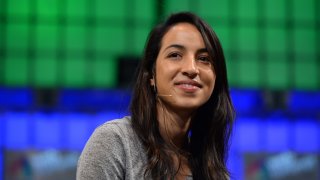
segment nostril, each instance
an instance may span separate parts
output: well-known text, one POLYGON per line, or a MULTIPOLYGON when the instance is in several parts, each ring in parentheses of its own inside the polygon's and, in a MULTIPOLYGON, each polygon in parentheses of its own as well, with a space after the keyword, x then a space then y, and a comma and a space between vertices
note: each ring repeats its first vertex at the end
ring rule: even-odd
POLYGON ((197 76, 199 74, 199 70, 197 66, 196 61, 192 58, 187 58, 189 59, 185 59, 184 63, 182 65, 182 74, 189 77, 189 78, 193 78, 197 76))
POLYGON ((192 71, 194 70, 190 71, 185 71, 181 73, 186 76, 187 76, 192 79, 196 77, 198 75, 197 71, 192 71))

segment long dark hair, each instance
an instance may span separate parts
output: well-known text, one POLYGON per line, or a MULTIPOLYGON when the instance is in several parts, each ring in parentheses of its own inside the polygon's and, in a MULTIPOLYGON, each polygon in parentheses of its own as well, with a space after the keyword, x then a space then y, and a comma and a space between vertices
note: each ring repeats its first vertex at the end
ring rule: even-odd
POLYGON ((146 167, 145 175, 150 175, 155 179, 173 179, 177 171, 174 166, 172 158, 166 151, 169 146, 167 146, 160 134, 157 118, 157 111, 156 107, 157 99, 153 88, 150 84, 150 81, 153 77, 153 69, 161 46, 162 38, 172 26, 178 23, 184 22, 192 24, 198 29, 202 36, 209 54, 213 61, 213 67, 216 74, 216 79, 214 91, 208 101, 200 107, 192 118, 190 128, 190 140, 188 145, 189 163, 192 173, 193 179, 199 179, 203 180, 216 179, 222 180, 228 178, 229 173, 226 167, 226 162, 229 143, 229 138, 232 130, 232 126, 234 118, 234 109, 230 97, 227 76, 225 59, 221 45, 216 35, 207 23, 194 14, 187 12, 182 12, 171 15, 164 23, 157 26, 150 33, 146 44, 143 57, 138 68, 136 82, 134 88, 130 107, 132 119, 133 127, 135 131, 141 139, 146 149, 148 157, 148 163, 146 167))

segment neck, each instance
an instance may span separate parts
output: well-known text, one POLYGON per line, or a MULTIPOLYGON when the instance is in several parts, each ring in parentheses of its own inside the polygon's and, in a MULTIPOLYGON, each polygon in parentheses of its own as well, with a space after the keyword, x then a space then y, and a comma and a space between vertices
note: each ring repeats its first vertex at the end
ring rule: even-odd
POLYGON ((172 143, 181 150, 187 139, 187 135, 189 128, 192 116, 192 112, 191 114, 190 111, 181 111, 180 113, 176 111, 174 111, 166 107, 162 104, 158 104, 157 106, 158 114, 159 130, 161 135, 168 144, 172 143))

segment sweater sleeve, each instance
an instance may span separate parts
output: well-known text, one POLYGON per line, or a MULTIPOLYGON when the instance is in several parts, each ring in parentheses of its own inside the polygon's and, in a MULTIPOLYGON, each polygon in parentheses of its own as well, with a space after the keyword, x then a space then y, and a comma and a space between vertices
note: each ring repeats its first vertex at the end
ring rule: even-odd
POLYGON ((124 179, 125 175, 125 155, 123 143, 123 139, 121 137, 121 131, 117 125, 110 123, 106 123, 96 129, 87 142, 81 154, 78 162, 77 171, 77 180, 100 179, 98 180, 114 179, 112 180, 124 179))

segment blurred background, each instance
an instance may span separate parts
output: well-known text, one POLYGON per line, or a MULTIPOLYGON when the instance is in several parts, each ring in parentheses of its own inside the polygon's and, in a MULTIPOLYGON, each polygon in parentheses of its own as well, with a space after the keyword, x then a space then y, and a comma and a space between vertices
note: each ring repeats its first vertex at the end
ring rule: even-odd
POLYGON ((320 179, 320 51, 320 0, 223 0, 120 0, 113 1, 103 0, 3 0, 0 3, 0 180, 23 179, 29 180, 56 179, 75 179, 76 163, 82 149, 93 130, 103 122, 129 114, 127 109, 134 72, 142 52, 149 31, 158 22, 171 13, 179 11, 192 11, 204 18, 218 34, 224 49, 227 62, 228 75, 232 96, 237 113, 228 162, 232 175, 231 179, 284 179, 320 179))

